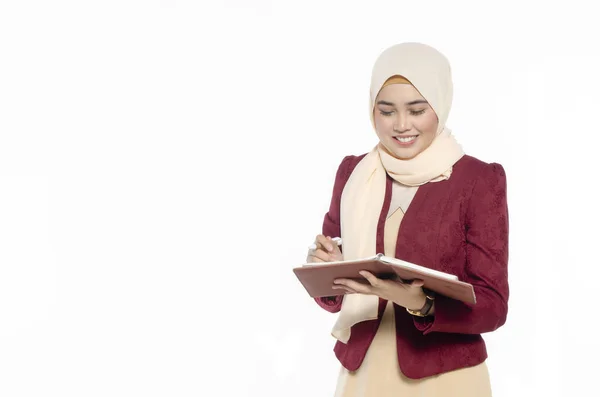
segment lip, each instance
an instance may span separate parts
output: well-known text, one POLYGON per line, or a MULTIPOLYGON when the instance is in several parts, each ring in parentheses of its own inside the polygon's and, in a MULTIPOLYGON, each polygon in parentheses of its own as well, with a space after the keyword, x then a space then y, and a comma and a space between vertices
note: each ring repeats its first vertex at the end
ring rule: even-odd
POLYGON ((393 141, 399 146, 404 148, 409 147, 415 144, 420 136, 416 135, 414 140, 411 141, 406 143, 400 141, 395 138, 400 137, 408 137, 406 136, 402 136, 392 137, 393 141))

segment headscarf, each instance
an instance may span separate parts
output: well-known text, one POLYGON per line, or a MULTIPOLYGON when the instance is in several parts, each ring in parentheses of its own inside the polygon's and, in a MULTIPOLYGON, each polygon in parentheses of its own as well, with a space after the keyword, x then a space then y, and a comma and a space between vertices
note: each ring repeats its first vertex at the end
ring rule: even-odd
MULTIPOLYGON (((379 144, 359 162, 351 174, 342 193, 340 213, 344 260, 359 259, 376 255, 376 239, 378 222, 385 196, 386 174, 405 186, 418 186, 431 182, 440 182, 450 178, 452 167, 465 153, 445 126, 451 106, 453 90, 450 67, 446 58, 432 47, 418 43, 401 43, 384 50, 374 64, 371 81, 370 100, 370 116, 374 127, 373 111, 376 97, 386 82, 390 84, 410 82, 429 103, 438 117, 438 127, 436 136, 430 146, 413 158, 408 160, 397 159, 379 144)), ((331 334, 345 344, 349 339, 351 327, 358 322, 377 319, 379 298, 375 295, 349 294, 344 296, 342 308, 331 334)))

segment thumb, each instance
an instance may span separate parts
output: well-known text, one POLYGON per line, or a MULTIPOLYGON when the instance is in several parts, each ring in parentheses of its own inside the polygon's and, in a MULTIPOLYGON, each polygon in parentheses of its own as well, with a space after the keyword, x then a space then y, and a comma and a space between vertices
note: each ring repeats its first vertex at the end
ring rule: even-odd
POLYGON ((340 260, 343 259, 343 255, 339 247, 335 244, 334 243, 334 248, 332 252, 330 254, 334 257, 340 260))
POLYGON ((422 287, 424 285, 424 281, 420 279, 414 279, 411 283, 410 285, 413 287, 422 287))

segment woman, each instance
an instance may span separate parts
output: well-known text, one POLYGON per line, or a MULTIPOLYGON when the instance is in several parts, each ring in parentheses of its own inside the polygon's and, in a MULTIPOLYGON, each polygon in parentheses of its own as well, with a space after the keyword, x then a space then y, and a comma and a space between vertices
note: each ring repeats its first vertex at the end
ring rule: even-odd
POLYGON ((406 284, 398 280, 383 280, 363 271, 364 283, 347 279, 335 280, 335 287, 341 295, 316 299, 321 308, 340 315, 331 333, 337 340, 334 351, 342 365, 335 396, 425 396, 491 396, 490 383, 486 364, 487 352, 481 334, 495 330, 505 323, 509 293, 507 275, 508 249, 508 213, 506 199, 506 179, 503 167, 497 163, 488 164, 465 154, 445 125, 451 105, 453 90, 450 67, 445 57, 433 48, 419 43, 403 43, 388 48, 376 59, 371 78, 370 116, 380 143, 366 155, 345 157, 337 171, 330 208, 325 217, 322 232, 315 240, 317 249, 309 251, 307 261, 312 262, 355 259, 380 253, 456 275, 474 286, 478 304, 470 305, 423 289, 421 279, 406 284), (331 238, 342 237, 341 251, 331 238))

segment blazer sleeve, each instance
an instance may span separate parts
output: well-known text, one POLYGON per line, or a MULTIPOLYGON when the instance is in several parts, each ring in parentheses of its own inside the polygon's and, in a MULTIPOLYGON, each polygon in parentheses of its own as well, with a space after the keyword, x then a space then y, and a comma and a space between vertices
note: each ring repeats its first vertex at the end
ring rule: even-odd
POLYGON ((507 270, 508 262, 508 215, 505 172, 501 164, 494 163, 485 165, 473 189, 466 213, 466 239, 465 243, 466 257, 465 280, 473 285, 477 301, 474 306, 440 295, 435 298, 435 315, 423 318, 414 317, 415 326, 424 333, 439 332, 470 334, 479 334, 493 331, 504 324, 507 316, 509 291, 507 270))
MULTIPOLYGON (((342 192, 353 168, 352 165, 354 156, 346 156, 342 161, 339 167, 336 174, 330 206, 328 212, 325 214, 322 227, 322 234, 326 236, 335 237, 339 237, 341 233, 340 220, 340 205, 342 192)), ((315 301, 324 309, 332 313, 338 312, 341 310, 343 295, 329 297, 315 298, 315 301)))

